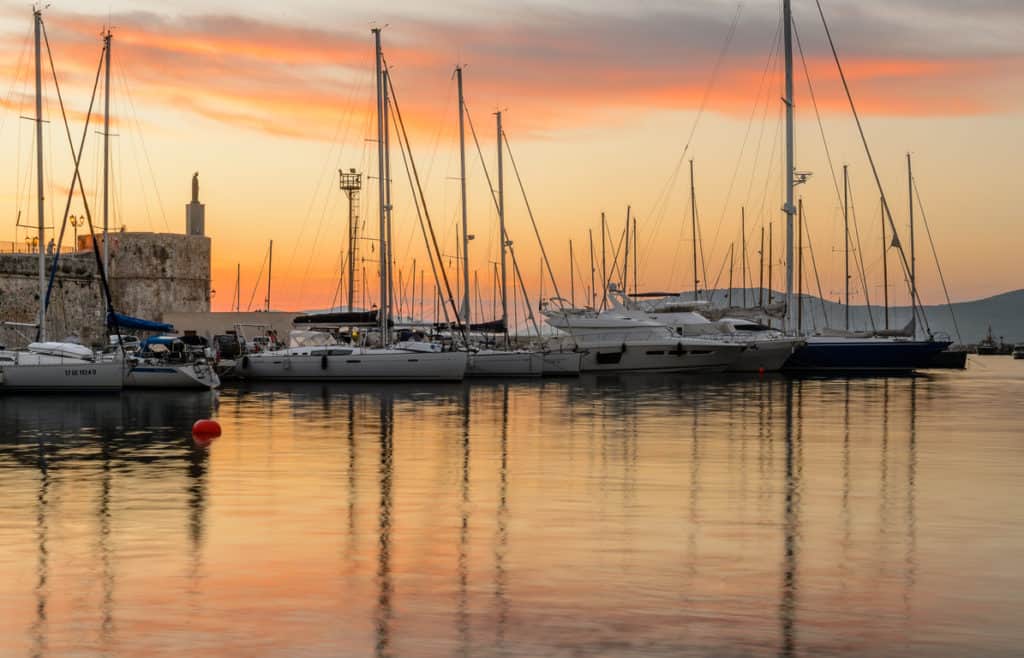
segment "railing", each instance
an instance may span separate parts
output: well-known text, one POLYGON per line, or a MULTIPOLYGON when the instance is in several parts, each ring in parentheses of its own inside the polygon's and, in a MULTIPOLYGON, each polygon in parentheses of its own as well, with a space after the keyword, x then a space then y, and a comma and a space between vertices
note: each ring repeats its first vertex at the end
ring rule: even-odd
MULTIPOLYGON (((38 254, 38 246, 24 242, 8 241, 0 241, 0 253, 21 254, 38 254)), ((68 246, 65 246, 60 249, 60 254, 66 254, 77 253, 78 250, 68 246)), ((52 255, 55 249, 47 250, 47 255, 52 255)))

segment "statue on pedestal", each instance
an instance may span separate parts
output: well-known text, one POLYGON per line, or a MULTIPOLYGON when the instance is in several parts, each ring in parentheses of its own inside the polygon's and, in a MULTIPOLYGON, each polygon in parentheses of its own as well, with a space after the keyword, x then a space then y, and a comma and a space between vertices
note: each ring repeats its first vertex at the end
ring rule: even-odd
POLYGON ((199 203, 199 189, 198 172, 195 172, 193 176, 192 183, 192 203, 199 203))

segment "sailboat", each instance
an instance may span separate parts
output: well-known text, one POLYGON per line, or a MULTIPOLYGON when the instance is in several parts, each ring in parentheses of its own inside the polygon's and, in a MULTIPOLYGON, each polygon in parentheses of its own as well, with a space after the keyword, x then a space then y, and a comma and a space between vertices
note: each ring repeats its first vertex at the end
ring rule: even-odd
POLYGON ((467 366, 467 352, 449 349, 436 342, 402 341, 391 343, 390 288, 391 221, 389 138, 387 100, 388 79, 384 70, 380 28, 374 28, 377 107, 378 151, 380 267, 380 301, 378 314, 381 347, 339 345, 332 339, 325 339, 325 344, 295 346, 245 355, 236 366, 235 371, 239 377, 252 380, 370 381, 457 381, 463 379, 467 366))
MULTIPOLYGON (((913 253, 913 203, 911 198, 911 263, 904 263, 910 283, 910 293, 914 311, 911 327, 912 337, 825 335, 810 336, 804 345, 795 351, 783 368, 788 371, 811 372, 904 372, 926 367, 934 355, 948 348, 952 341, 936 340, 931 337, 925 340, 916 340, 917 294, 913 253)), ((794 91, 791 0, 783 0, 783 33, 785 64, 785 92, 784 96, 786 151, 785 187, 786 193, 783 209, 786 215, 786 329, 797 334, 803 329, 794 323, 793 271, 794 267, 794 215, 798 212, 794 202, 794 187, 806 181, 807 175, 798 173, 794 165, 794 91)), ((899 244, 894 225, 883 196, 883 204, 893 231, 894 243, 899 244)), ((840 76, 846 79, 840 67, 840 76)))
MULTIPOLYGON (((495 349, 467 344, 468 356, 466 377, 540 377, 543 372, 543 359, 540 353, 528 350, 495 349)), ((465 146, 465 106, 463 90, 463 68, 459 66, 454 70, 457 81, 459 114, 460 182, 461 202, 463 277, 463 297, 459 316, 467 331, 467 336, 471 335, 473 328, 471 321, 469 240, 468 224, 465 146)), ((501 288, 502 316, 497 324, 507 336, 507 275, 506 254, 507 242, 504 220, 501 113, 497 112, 498 160, 498 195, 497 199, 501 250, 501 288)))
MULTIPOLYGON (((121 360, 102 361, 91 349, 75 343, 48 341, 46 319, 46 280, 44 198, 42 127, 41 48, 42 14, 40 9, 33 9, 36 77, 35 104, 38 211, 39 315, 36 327, 38 340, 29 344, 26 351, 0 351, 0 389, 7 391, 39 391, 94 392, 118 391, 122 388, 124 364, 121 360)), ((74 154, 76 178, 79 182, 77 167, 81 153, 74 154)), ((101 279, 106 277, 100 264, 101 279)))

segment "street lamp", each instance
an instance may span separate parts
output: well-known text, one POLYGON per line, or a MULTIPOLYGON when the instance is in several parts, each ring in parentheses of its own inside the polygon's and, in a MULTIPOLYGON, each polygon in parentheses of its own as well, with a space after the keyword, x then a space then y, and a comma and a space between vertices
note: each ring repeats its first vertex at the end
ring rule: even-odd
POLYGON ((74 249, 76 252, 78 251, 77 232, 78 227, 84 225, 86 218, 84 215, 80 216, 70 215, 69 221, 74 228, 74 249))

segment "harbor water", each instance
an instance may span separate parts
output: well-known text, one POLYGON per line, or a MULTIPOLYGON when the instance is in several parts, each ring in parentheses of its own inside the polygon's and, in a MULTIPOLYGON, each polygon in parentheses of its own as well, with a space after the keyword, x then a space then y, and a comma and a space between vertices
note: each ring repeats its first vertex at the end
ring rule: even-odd
POLYGON ((1000 656, 1021 655, 1024 605, 1024 435, 1020 413, 1024 390, 1024 363, 1005 357, 973 357, 968 370, 895 378, 811 378, 660 375, 428 385, 272 385, 228 387, 218 393, 123 392, 120 396, 0 396, 0 656, 1000 656), (199 417, 219 420, 224 435, 206 447, 193 441, 189 428, 199 417))

